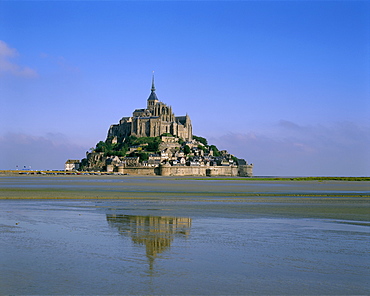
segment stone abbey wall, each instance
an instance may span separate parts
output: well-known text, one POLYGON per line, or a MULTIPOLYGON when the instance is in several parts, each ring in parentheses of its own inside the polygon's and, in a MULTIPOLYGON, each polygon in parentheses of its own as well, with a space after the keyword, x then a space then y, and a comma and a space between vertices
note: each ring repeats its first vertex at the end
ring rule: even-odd
POLYGON ((151 93, 147 101, 147 109, 135 109, 131 117, 123 117, 118 124, 111 125, 108 132, 107 139, 113 143, 120 143, 124 141, 124 139, 131 135, 139 138, 142 137, 158 137, 165 133, 169 133, 176 137, 182 138, 187 141, 192 141, 192 125, 190 117, 188 115, 182 116, 175 116, 172 110, 172 107, 165 104, 159 101, 155 92, 154 81, 154 76, 153 79, 151 93))

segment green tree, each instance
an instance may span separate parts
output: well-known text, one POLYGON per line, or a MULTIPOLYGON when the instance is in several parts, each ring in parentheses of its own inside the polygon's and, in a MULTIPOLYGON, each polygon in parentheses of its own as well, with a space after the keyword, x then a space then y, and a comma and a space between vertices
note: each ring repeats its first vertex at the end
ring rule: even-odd
POLYGON ((154 142, 148 143, 147 147, 146 148, 147 151, 152 152, 157 152, 159 147, 160 142, 156 141, 154 142))
POLYGON ((106 146, 105 142, 101 141, 97 143, 95 148, 95 152, 104 152, 106 146))
POLYGON ((208 146, 208 143, 206 139, 205 138, 193 135, 193 139, 194 139, 199 142, 206 146, 208 146))
POLYGON ((135 157, 138 155, 134 152, 132 152, 127 156, 131 157, 135 157))
POLYGON ((213 151, 213 155, 216 156, 220 156, 221 154, 215 145, 210 145, 209 148, 213 151))
POLYGON ((125 139, 125 145, 126 143, 128 147, 134 145, 135 142, 138 138, 135 136, 132 135, 130 136, 129 137, 125 139))
POLYGON ((119 156, 125 156, 128 149, 124 146, 122 147, 121 147, 120 151, 121 155, 119 156))
POLYGON ((83 158, 81 161, 79 171, 83 171, 86 167, 88 164, 88 162, 86 158, 83 158))
POLYGON ((184 152, 186 155, 190 153, 191 151, 190 147, 187 145, 185 145, 184 148, 184 152))
POLYGON ((143 152, 139 153, 136 155, 139 156, 139 160, 140 162, 147 161, 149 157, 147 153, 143 152))
POLYGON ((164 133, 160 136, 174 137, 172 134, 168 133, 164 133))

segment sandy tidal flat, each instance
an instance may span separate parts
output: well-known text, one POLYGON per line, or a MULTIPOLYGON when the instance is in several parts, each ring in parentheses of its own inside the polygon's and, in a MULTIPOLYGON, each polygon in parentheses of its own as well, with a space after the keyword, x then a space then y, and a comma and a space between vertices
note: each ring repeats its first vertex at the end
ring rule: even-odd
POLYGON ((196 180, 184 178, 161 177, 124 176, 35 176, 10 176, 0 177, 0 199, 88 199, 97 200, 104 199, 145 200, 168 204, 166 208, 168 208, 175 213, 193 214, 201 211, 223 216, 266 215, 297 217, 309 217, 364 221, 370 221, 370 182, 322 181, 260 181, 251 179, 229 180, 196 180))
POLYGON ((0 281, 0 295, 222 295, 370 295, 368 262, 370 229, 368 182, 310 181, 206 180, 196 180, 156 177, 112 176, 39 176, 0 176, 0 231, 2 235, 0 281))

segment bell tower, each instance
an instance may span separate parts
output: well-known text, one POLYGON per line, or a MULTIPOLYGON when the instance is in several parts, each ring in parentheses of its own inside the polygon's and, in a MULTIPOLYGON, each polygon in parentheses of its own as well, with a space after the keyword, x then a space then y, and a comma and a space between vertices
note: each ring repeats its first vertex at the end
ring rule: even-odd
POLYGON ((147 101, 147 109, 152 110, 154 109, 154 107, 159 101, 155 92, 154 77, 154 72, 153 70, 152 82, 151 93, 147 101))

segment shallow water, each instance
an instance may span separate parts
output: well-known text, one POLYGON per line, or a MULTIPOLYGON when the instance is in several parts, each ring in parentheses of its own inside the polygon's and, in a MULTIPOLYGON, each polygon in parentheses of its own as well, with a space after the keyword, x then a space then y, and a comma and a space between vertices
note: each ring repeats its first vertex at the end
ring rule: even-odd
POLYGON ((166 215, 166 204, 141 201, 79 201, 16 200, 12 201, 1 201, 0 219, 1 241, 0 251, 2 267, 0 273, 0 294, 180 294, 234 295, 247 294, 370 294, 369 276, 370 226, 356 225, 353 221, 336 221, 321 219, 297 219, 266 217, 242 218, 237 215, 233 218, 198 213, 193 216, 180 216, 166 215))
MULTIPOLYGON (((315 203, 307 203, 307 197, 291 199, 284 205, 274 198, 233 200, 227 194, 236 192, 273 191, 277 190, 281 193, 304 192, 336 189, 359 192, 364 191, 364 183, 346 185, 338 182, 337 187, 330 184, 303 185, 298 183, 257 183, 174 180, 154 178, 85 178, 26 178, 0 178, 0 188, 55 188, 68 190, 77 188, 91 192, 117 191, 128 192, 156 192, 155 198, 130 198, 118 200, 23 200, 0 200, 0 232, 1 236, 0 253, 0 294, 69 294, 89 295, 94 294, 175 295, 288 295, 317 294, 336 295, 370 294, 369 270, 370 238, 370 222, 366 215, 359 215, 357 209, 348 221, 342 218, 323 218, 330 212, 330 200, 323 201, 315 197, 315 203), (201 194, 204 192, 225 192, 224 196, 215 197, 201 194), (291 214, 297 205, 306 209, 307 215, 301 213, 291 214), (320 219, 314 217, 318 209, 323 212, 320 219), (170 196, 161 196, 161 192, 174 194, 170 196), (187 190, 196 194, 186 195, 187 190), (290 206, 289 211, 283 210, 290 206)), ((358 201, 358 197, 343 202, 338 198, 337 207, 340 211, 349 212, 358 201)), ((357 205, 356 209, 368 205, 366 201, 357 205)), ((346 217, 341 212, 339 217, 346 217)))

